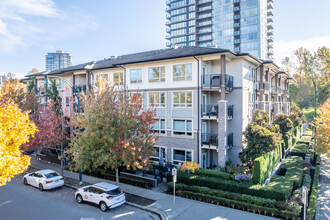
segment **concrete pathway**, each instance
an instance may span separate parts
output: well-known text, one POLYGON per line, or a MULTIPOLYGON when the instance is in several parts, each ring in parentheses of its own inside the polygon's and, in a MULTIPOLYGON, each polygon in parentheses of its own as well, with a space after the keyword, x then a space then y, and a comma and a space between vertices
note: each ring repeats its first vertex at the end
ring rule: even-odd
POLYGON ((317 206, 315 219, 318 220, 329 220, 330 218, 330 158, 328 158, 322 155, 321 159, 320 176, 319 189, 318 193, 317 206))
MULTIPOLYGON (((156 202, 148 207, 156 210, 164 214, 165 219, 189 219, 193 220, 196 219, 201 220, 205 219, 220 220, 242 220, 240 219, 249 220, 267 220, 276 219, 270 217, 242 211, 225 207, 197 201, 184 198, 180 197, 176 197, 175 205, 173 196, 167 194, 130 185, 122 183, 120 183, 120 187, 126 192, 132 194, 151 199, 156 200, 156 202)), ((37 161, 35 157, 31 156, 31 166, 37 169, 44 169, 49 168, 54 170, 60 173, 60 168, 57 164, 55 167, 54 164, 48 164, 42 161, 37 161)), ((86 182, 93 184, 99 182, 108 182, 114 184, 114 182, 106 180, 85 175, 81 178, 86 182)), ((79 179, 79 174, 66 170, 64 170, 64 176, 75 179, 79 179)))

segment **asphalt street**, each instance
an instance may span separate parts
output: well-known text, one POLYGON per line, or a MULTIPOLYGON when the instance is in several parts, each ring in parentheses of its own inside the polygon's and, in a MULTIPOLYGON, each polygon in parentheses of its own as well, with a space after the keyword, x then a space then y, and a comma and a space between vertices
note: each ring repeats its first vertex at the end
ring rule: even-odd
POLYGON ((25 186, 22 181, 23 174, 14 178, 4 186, 0 186, 0 219, 3 220, 78 220, 99 220, 114 219, 118 220, 125 219, 159 219, 150 213, 141 210, 127 205, 125 204, 104 213, 99 209, 99 207, 88 204, 79 204, 75 201, 74 194, 75 190, 63 186, 61 188, 40 192, 37 188, 30 186, 25 186))

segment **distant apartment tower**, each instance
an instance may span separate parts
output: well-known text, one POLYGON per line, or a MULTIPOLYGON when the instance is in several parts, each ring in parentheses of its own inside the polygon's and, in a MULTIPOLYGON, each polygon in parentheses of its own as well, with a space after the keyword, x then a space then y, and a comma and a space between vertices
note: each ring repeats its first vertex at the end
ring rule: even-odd
POLYGON ((65 53, 61 50, 58 50, 54 53, 48 53, 46 56, 46 71, 51 71, 64 68, 72 65, 70 53, 65 53))
POLYGON ((174 45, 185 46, 216 47, 232 50, 236 52, 250 53, 258 58, 272 60, 274 55, 273 48, 273 0, 168 0, 166 3, 168 7, 166 9, 167 14, 166 31, 169 34, 165 37, 168 41, 166 46, 170 47, 174 45))

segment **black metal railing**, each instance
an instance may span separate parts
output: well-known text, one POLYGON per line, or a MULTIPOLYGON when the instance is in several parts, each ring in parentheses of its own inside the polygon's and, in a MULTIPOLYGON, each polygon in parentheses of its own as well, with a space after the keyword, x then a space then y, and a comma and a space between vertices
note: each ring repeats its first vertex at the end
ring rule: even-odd
POLYGON ((83 92, 86 93, 87 87, 86 85, 76 85, 72 87, 72 92, 75 94, 83 92))
POLYGON ((209 117, 214 116, 218 116, 218 105, 214 104, 211 104, 207 105, 202 105, 201 108, 202 116, 207 116, 209 117))
MULTIPOLYGON (((202 87, 211 87, 209 88, 215 87, 219 87, 220 89, 221 83, 221 75, 219 74, 207 74, 202 76, 202 87)), ((225 81, 226 91, 232 91, 233 87, 233 76, 225 74, 225 81)))
POLYGON ((228 119, 232 119, 233 117, 233 105, 229 105, 228 108, 228 112, 227 113, 228 115, 228 119))
POLYGON ((229 133, 227 137, 227 149, 228 149, 232 147, 233 147, 233 133, 229 133))
POLYGON ((202 133, 202 136, 201 141, 202 145, 217 146, 218 146, 218 135, 216 134, 206 133, 202 133))

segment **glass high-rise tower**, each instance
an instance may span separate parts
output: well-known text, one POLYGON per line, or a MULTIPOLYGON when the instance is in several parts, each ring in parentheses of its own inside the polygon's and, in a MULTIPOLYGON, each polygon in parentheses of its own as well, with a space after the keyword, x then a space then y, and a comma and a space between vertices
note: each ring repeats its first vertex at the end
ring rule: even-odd
POLYGON ((64 53, 63 51, 59 50, 54 53, 47 53, 46 58, 46 71, 50 71, 58 69, 60 69, 71 66, 72 65, 70 53, 64 53))
POLYGON ((243 52, 250 53, 255 56, 262 59, 273 59, 273 0, 169 0, 166 2, 167 6, 167 35, 166 39, 168 40, 167 45, 170 47, 174 45, 185 46, 218 47, 226 49, 230 49, 237 52, 243 52))

